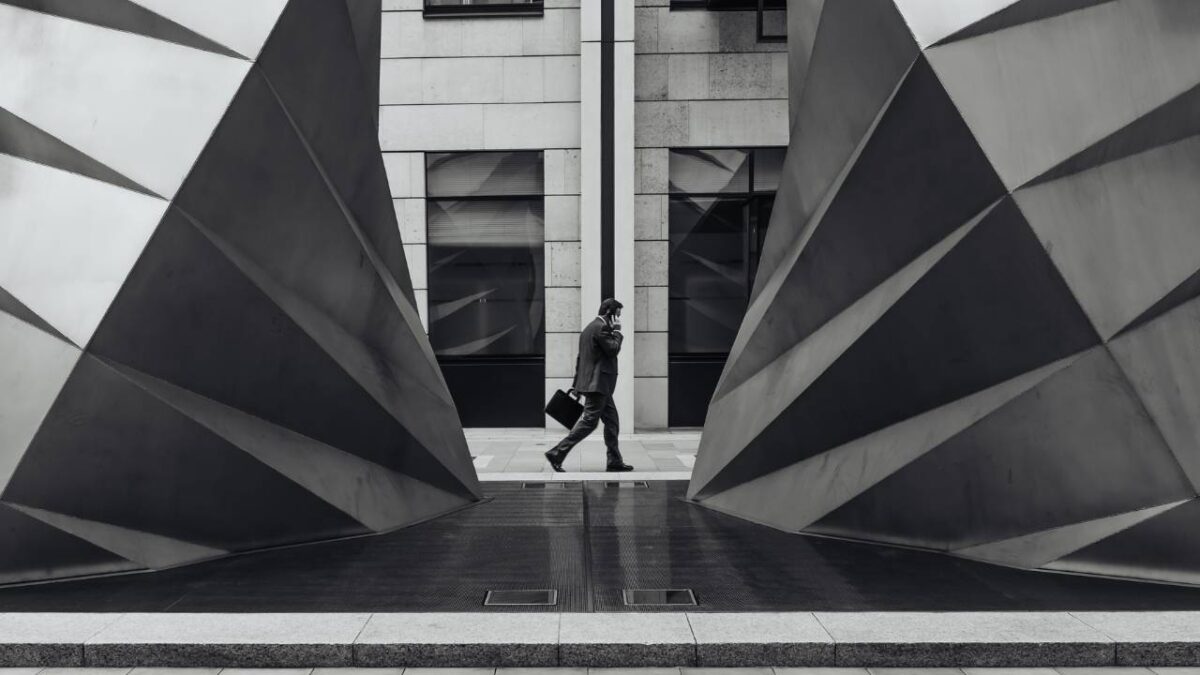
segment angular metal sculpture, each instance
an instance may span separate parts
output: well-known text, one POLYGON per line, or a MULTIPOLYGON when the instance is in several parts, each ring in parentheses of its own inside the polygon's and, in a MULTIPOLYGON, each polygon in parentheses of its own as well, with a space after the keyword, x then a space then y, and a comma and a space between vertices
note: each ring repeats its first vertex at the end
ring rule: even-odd
POLYGON ((371 67, 377 67, 379 0, 204 0, 0 0, 0 281, 0 583, 166 567, 257 548, 389 530, 446 513, 479 499, 480 491, 457 416, 417 315, 377 140, 371 67))
POLYGON ((1184 0, 863 0, 824 3, 804 90, 793 110, 793 137, 754 296, 708 415, 689 496, 707 506, 779 528, 927 548, 1006 565, 1200 583, 1200 240, 1200 3, 1184 0))

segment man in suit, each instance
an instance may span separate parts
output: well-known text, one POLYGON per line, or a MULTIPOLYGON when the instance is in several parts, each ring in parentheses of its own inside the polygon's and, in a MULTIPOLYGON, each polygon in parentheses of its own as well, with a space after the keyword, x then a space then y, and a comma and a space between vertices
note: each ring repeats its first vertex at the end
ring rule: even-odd
POLYGON ((629 472, 634 468, 624 462, 618 447, 619 422, 617 409, 612 398, 618 375, 617 357, 624 339, 619 319, 623 305, 611 297, 601 303, 598 316, 582 330, 573 389, 584 396, 584 410, 579 420, 561 442, 545 454, 554 471, 562 473, 562 462, 573 447, 593 432, 602 420, 604 427, 604 438, 607 449, 607 472, 629 472))

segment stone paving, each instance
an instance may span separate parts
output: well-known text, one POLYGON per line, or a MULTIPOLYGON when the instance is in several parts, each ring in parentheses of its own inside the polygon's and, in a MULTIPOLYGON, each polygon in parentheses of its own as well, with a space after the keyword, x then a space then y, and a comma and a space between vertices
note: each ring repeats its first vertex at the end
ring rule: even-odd
MULTIPOLYGON (((477 470, 482 480, 528 480, 535 474, 553 474, 543 455, 566 434, 564 429, 468 429, 466 433, 469 447, 477 470), (519 478, 506 474, 521 474, 519 478)), ((690 477, 700 439, 700 429, 635 432, 621 437, 620 444, 625 461, 635 467, 640 479, 670 479, 685 480, 690 477)), ((577 446, 564 463, 567 473, 603 472, 606 464, 605 448, 602 438, 602 429, 577 446)))

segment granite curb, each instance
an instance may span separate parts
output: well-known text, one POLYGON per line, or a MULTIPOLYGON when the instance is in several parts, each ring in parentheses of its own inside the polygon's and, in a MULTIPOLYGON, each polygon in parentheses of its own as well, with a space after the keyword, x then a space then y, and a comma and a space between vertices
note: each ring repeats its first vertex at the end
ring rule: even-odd
POLYGON ((489 613, 334 614, 0 614, 0 667, 565 667, 933 667, 1200 666, 1200 612, 1018 613, 678 613, 519 614, 489 613))

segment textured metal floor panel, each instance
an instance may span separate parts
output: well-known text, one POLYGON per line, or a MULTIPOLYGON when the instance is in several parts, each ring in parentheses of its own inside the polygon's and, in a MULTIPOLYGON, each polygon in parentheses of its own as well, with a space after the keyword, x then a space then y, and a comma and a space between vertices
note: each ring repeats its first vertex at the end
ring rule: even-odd
POLYGON ((487 483, 488 501, 458 514, 385 535, 258 553, 157 573, 0 589, 0 611, 182 611, 199 612, 332 611, 487 611, 491 612, 684 611, 679 607, 627 607, 623 601, 624 588, 690 588, 699 604, 688 611, 1049 610, 1133 610, 1200 609, 1200 589, 1019 571, 920 552, 786 534, 702 509, 684 501, 684 482, 652 482, 644 489, 607 489, 600 483, 572 484, 565 489, 530 490, 517 483, 487 483), (487 590, 557 589, 557 607, 483 607, 487 590))

